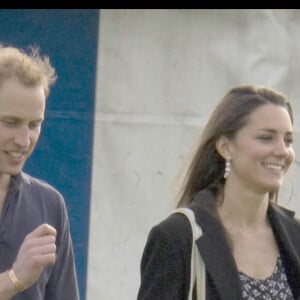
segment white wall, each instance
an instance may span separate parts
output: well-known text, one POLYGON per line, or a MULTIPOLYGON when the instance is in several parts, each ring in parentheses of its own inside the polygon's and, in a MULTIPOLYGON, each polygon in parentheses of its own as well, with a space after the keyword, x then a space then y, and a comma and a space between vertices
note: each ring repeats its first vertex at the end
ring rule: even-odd
MULTIPOLYGON (((300 12, 296 10, 125 10, 101 10, 100 21, 94 156, 87 295, 87 299, 124 300, 136 299, 140 279, 139 266, 144 245, 150 228, 164 218, 172 208, 172 195, 175 179, 189 150, 194 143, 215 104, 231 86, 241 84, 257 84, 277 88, 289 96, 295 111, 295 152, 299 153, 300 71, 300 12)), ((296 165, 293 170, 295 183, 293 198, 288 201, 286 197, 290 195, 291 183, 284 186, 282 203, 300 212, 298 180, 300 168, 296 165)))

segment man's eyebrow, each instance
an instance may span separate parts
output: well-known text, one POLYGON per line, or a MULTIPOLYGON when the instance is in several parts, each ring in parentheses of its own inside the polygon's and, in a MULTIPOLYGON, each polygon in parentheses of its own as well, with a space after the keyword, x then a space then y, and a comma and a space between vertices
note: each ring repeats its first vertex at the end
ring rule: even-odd
MULTIPOLYGON (((5 120, 20 121, 23 119, 15 116, 5 115, 0 115, 0 120, 5 120)), ((29 121, 31 122, 43 122, 44 120, 44 118, 39 118, 37 119, 29 121)))
POLYGON ((0 119, 4 119, 15 120, 20 120, 20 118, 15 116, 7 115, 0 115, 0 119))

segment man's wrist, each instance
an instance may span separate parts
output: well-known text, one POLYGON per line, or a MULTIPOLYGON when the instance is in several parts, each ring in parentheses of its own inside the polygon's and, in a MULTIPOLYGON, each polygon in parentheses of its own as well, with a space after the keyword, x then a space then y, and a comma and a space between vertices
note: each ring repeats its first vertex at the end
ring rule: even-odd
POLYGON ((8 275, 10 280, 17 290, 18 292, 22 292, 27 289, 26 285, 19 280, 14 271, 12 267, 9 271, 8 269, 8 275))

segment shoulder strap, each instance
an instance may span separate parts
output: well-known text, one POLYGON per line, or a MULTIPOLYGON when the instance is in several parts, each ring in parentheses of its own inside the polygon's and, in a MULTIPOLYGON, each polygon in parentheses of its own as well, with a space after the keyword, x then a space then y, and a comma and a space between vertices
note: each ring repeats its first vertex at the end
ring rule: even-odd
POLYGON ((192 300, 193 288, 196 282, 197 300, 205 300, 206 294, 206 277, 205 266, 201 256, 199 252, 195 242, 198 238, 202 236, 202 229, 196 221, 193 210, 186 208, 178 208, 173 211, 173 213, 180 213, 186 216, 190 224, 192 232, 192 239, 193 237, 191 252, 191 264, 190 269, 191 267, 190 278, 190 285, 188 297, 188 300, 192 300))

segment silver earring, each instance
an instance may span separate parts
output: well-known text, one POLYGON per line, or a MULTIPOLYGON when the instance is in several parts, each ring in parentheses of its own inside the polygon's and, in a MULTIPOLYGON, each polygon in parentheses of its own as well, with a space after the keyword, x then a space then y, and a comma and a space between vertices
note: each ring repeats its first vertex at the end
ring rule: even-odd
POLYGON ((231 160, 229 156, 227 159, 226 157, 225 169, 224 178, 226 179, 228 176, 230 172, 231 168, 231 160))

